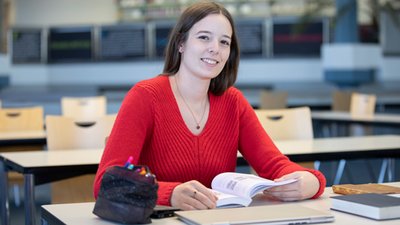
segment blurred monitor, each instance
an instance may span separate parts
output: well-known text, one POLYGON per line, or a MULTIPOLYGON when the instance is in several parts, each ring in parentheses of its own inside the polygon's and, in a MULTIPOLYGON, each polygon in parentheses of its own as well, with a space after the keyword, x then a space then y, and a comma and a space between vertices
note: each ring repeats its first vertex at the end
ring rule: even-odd
POLYGON ((48 36, 48 63, 69 62, 85 62, 94 60, 93 35, 93 27, 65 27, 63 28, 50 28, 48 36))
POLYGON ((265 28, 264 21, 262 20, 252 19, 254 20, 237 20, 235 24, 236 28, 237 34, 241 55, 243 57, 261 57, 264 55, 265 41, 265 28))
POLYGON ((380 43, 382 47, 383 54, 386 56, 400 56, 400 24, 398 20, 400 19, 400 10, 399 10, 390 15, 389 13, 385 12, 382 13, 380 18, 380 43), (397 23, 396 21, 394 18, 397 18, 397 23))
POLYGON ((146 28, 145 24, 128 24, 124 25, 117 25, 103 26, 100 28, 99 49, 99 53, 98 55, 100 60, 127 60, 131 59, 144 58, 148 55, 147 52, 147 47, 146 28))
POLYGON ((377 27, 373 25, 364 25, 364 24, 358 26, 359 30, 359 41, 362 43, 379 43, 379 32, 377 27))
POLYGON ((39 28, 12 28, 10 36, 10 50, 12 61, 12 63, 39 63, 43 62, 43 55, 42 50, 43 46, 42 41, 42 37, 43 31, 39 28))
POLYGON ((173 28, 175 24, 174 22, 158 22, 155 24, 154 31, 154 56, 157 58, 164 58, 167 44, 168 44, 169 39, 169 35, 173 28))
POLYGON ((320 55, 321 47, 327 38, 326 32, 327 26, 327 21, 322 19, 320 20, 313 20, 303 24, 299 23, 298 19, 292 19, 288 20, 274 20, 272 24, 272 57, 293 57, 304 56, 319 57, 320 55))

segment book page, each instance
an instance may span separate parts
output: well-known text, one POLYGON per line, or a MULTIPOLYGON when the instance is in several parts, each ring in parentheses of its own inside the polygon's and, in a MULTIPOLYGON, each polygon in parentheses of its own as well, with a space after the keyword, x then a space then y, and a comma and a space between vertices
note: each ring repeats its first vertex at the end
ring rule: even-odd
POLYGON ((282 185, 297 181, 294 179, 287 180, 280 182, 276 182, 251 174, 247 174, 231 172, 223 173, 218 175, 213 179, 212 184, 212 189, 222 192, 239 196, 247 198, 251 198, 260 192, 270 187, 282 185))
POLYGON ((235 195, 233 195, 214 190, 211 189, 211 190, 217 197, 218 198, 216 207, 217 206, 219 208, 236 207, 240 207, 247 206, 251 203, 252 199, 250 198, 246 198, 235 195))

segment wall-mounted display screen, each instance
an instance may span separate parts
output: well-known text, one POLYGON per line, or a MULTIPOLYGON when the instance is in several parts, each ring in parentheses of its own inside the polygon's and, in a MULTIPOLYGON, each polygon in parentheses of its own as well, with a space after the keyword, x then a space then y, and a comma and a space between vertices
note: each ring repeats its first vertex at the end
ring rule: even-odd
MULTIPOLYGON (((387 13, 382 13, 380 22, 381 36, 380 44, 382 47, 382 51, 385 56, 400 56, 400 46, 399 42, 400 38, 400 29, 394 18, 387 13)), ((397 15, 396 13, 397 18, 400 18, 400 11, 397 11, 397 15)))
POLYGON ((272 54, 274 57, 283 56, 313 56, 317 57, 320 56, 321 47, 324 41, 324 21, 315 21, 300 25, 296 20, 283 22, 274 21, 272 25, 272 54))
POLYGON ((379 32, 377 28, 375 26, 371 25, 360 25, 358 26, 359 30, 359 41, 362 43, 379 43, 379 32))
POLYGON ((53 28, 49 29, 48 40, 48 62, 52 63, 61 62, 71 62, 92 61, 94 57, 93 48, 93 42, 92 27, 67 27, 65 28, 53 28))
POLYGON ((143 58, 147 56, 146 28, 144 24, 140 25, 121 25, 105 26, 101 27, 100 33, 100 37, 99 60, 120 60, 136 58, 143 58))
POLYGON ((164 57, 165 51, 167 49, 165 49, 168 43, 169 39, 169 35, 173 28, 175 24, 173 23, 160 23, 155 25, 154 35, 155 43, 155 56, 158 57, 164 57))
POLYGON ((259 57, 263 56, 265 41, 264 22, 261 20, 249 20, 243 21, 238 20, 235 25, 240 48, 241 56, 247 57, 248 56, 252 56, 259 57))
POLYGON ((42 30, 40 29, 18 29, 16 28, 11 30, 11 45, 12 63, 41 63, 42 61, 42 30))

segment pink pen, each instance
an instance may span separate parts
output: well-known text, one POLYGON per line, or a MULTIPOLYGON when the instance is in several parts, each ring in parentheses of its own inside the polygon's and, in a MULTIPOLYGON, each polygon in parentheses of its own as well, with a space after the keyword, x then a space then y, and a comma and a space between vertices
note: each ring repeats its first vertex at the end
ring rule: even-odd
POLYGON ((132 165, 133 158, 134 157, 130 156, 124 166, 126 168, 128 168, 131 163, 132 165))

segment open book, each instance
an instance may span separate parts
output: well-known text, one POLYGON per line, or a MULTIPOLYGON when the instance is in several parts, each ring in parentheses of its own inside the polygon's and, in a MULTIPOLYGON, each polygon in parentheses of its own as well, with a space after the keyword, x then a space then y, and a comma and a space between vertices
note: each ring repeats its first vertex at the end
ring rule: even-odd
POLYGON ((247 206, 251 203, 252 199, 256 194, 261 192, 271 187, 278 186, 294 182, 297 180, 293 179, 286 180, 279 182, 272 181, 255 175, 231 172, 226 172, 218 175, 214 178, 211 185, 212 187, 212 191, 217 195, 218 199, 217 203, 217 207, 230 207, 247 206))

